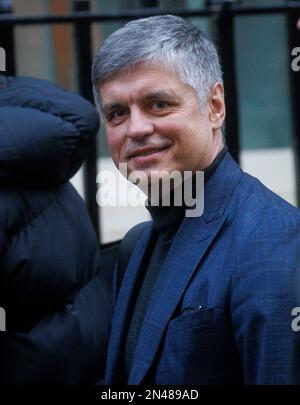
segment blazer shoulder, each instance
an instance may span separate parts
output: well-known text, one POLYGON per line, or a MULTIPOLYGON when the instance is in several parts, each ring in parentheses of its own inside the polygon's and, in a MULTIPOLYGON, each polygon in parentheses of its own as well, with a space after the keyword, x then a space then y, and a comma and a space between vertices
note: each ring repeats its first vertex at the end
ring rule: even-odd
POLYGON ((300 210, 293 206, 270 190, 257 179, 248 174, 244 173, 231 199, 228 209, 228 216, 227 223, 232 225, 232 239, 236 241, 240 249, 245 244, 246 250, 254 239, 264 241, 274 246, 274 242, 288 243, 286 242, 297 243, 300 247, 300 210))
POLYGON ((244 210, 251 210, 252 214, 263 215, 272 218, 284 217, 293 221, 294 222, 300 220, 300 210, 288 202, 264 185, 261 181, 247 173, 243 173, 241 181, 238 187, 238 192, 243 202, 244 210))

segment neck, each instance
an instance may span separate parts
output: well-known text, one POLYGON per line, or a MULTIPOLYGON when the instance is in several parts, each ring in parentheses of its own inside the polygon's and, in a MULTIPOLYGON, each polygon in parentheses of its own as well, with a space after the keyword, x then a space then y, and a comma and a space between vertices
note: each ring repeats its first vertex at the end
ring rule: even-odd
POLYGON ((213 135, 212 145, 211 150, 210 158, 204 169, 210 165, 215 159, 224 147, 223 135, 221 129, 218 129, 213 135))

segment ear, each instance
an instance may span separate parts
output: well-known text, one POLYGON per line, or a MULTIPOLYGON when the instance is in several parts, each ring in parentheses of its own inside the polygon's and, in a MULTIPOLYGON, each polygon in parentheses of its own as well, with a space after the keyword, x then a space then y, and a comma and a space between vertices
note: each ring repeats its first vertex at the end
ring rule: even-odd
POLYGON ((213 87, 210 93, 210 95, 208 101, 208 112, 209 120, 212 126, 212 129, 219 129, 222 127, 225 117, 225 109, 224 92, 224 88, 222 84, 218 82, 213 87))

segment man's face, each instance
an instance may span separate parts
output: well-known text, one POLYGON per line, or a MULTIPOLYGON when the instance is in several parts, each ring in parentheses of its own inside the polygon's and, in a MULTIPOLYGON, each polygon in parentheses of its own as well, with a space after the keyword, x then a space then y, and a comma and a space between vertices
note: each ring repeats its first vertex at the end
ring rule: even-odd
MULTIPOLYGON (((118 168, 120 163, 127 163, 128 174, 135 170, 141 170, 150 178, 151 172, 156 171, 166 170, 170 173, 175 170, 182 172, 202 170, 211 163, 218 151, 217 144, 220 140, 221 133, 215 119, 209 101, 201 113, 197 94, 192 87, 182 82, 178 75, 159 66, 146 67, 139 63, 131 73, 116 74, 105 80, 100 87, 100 93, 105 119, 107 138, 113 161, 118 168), (218 134, 218 142, 215 138, 218 134)), ((217 94, 224 106, 222 85, 217 94)))

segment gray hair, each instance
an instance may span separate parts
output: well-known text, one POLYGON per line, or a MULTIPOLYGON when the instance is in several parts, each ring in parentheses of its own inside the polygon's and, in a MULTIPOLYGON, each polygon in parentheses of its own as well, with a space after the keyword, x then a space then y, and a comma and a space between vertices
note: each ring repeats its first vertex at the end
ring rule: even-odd
POLYGON ((202 31, 184 19, 173 15, 164 15, 135 20, 128 23, 110 35, 98 49, 93 62, 92 75, 93 88, 96 105, 101 111, 101 103, 98 86, 106 79, 113 74, 129 71, 138 63, 143 62, 148 66, 152 64, 158 64, 177 73, 183 82, 192 86, 198 95, 200 107, 204 106, 211 89, 216 82, 223 83, 221 69, 218 54, 215 46, 202 31))

